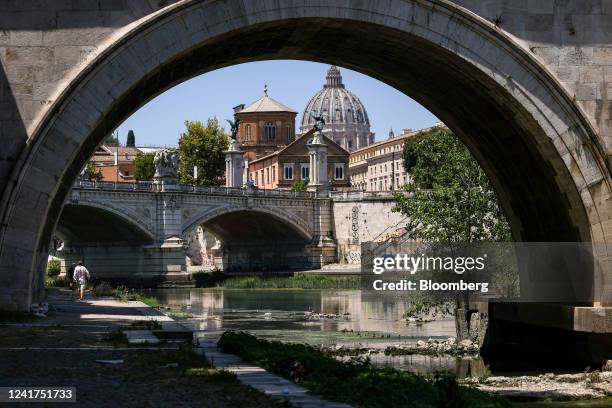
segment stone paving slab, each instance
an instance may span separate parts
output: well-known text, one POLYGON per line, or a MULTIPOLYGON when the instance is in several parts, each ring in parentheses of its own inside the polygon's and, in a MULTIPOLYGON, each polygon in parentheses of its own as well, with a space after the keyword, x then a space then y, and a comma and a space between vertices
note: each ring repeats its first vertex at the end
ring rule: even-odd
POLYGON ((214 366, 226 370, 235 374, 240 382, 246 385, 253 387, 275 399, 282 400, 288 400, 292 405, 302 408, 353 408, 349 405, 325 400, 309 393, 306 389, 286 379, 274 374, 270 373, 262 368, 245 363, 237 356, 230 354, 224 353, 218 349, 214 340, 206 339, 200 339, 198 343, 199 347, 195 351, 205 355, 214 366))
POLYGON ((129 344, 156 344, 161 341, 149 330, 125 330, 124 333, 127 339, 129 344))

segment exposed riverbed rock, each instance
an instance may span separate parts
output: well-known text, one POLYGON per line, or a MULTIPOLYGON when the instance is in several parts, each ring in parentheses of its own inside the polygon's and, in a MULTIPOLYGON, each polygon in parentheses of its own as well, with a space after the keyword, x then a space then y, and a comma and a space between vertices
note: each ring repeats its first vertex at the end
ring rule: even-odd
POLYGON ((465 384, 472 385, 484 391, 497 393, 518 400, 569 400, 607 397, 612 396, 612 372, 600 372, 596 371, 576 374, 544 374, 537 376, 526 376, 512 377, 496 376, 485 378, 470 378, 463 380, 465 384))
POLYGON ((451 337, 445 340, 429 339, 426 341, 420 340, 413 344, 404 344, 387 347, 384 351, 385 354, 390 355, 420 354, 435 355, 447 354, 454 355, 464 355, 477 354, 480 348, 479 344, 471 341, 472 340, 464 340, 458 343, 454 337, 451 337))
POLYGON ((309 320, 313 320, 334 319, 342 319, 349 320, 350 318, 350 313, 338 314, 328 314, 313 312, 306 312, 305 315, 309 320))

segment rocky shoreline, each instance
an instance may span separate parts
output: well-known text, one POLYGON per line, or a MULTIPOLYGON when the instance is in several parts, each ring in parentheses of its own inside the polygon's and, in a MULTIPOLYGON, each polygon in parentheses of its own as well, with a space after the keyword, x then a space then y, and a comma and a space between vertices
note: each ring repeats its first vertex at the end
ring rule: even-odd
MULTIPOLYGON (((532 376, 506 376, 470 377, 458 380, 462 384, 475 387, 483 391, 496 393, 516 401, 563 401, 597 399, 612 397, 612 364, 608 364, 603 371, 591 371, 573 374, 555 374, 551 373, 532 376)), ((352 347, 341 345, 321 345, 317 348, 327 355, 340 358, 348 357, 356 361, 365 361, 369 355, 383 354, 391 356, 396 356, 416 354, 420 355, 464 357, 477 357, 480 349, 479 344, 466 340, 457 343, 456 338, 451 337, 445 340, 429 339, 425 341, 420 340, 412 344, 398 344, 384 348, 362 347, 352 347)))
POLYGON ((536 376, 520 376, 516 377, 494 376, 483 378, 469 378, 459 381, 465 384, 473 386, 483 391, 497 393, 514 400, 528 401, 533 400, 553 400, 558 401, 588 399, 598 399, 612 396, 612 371, 593 371, 576 374, 555 374, 549 373, 536 376))
POLYGON ((320 345, 318 349, 328 355, 337 356, 346 356, 369 355, 382 353, 393 356, 419 354, 422 355, 440 355, 463 356, 477 356, 480 349, 480 345, 470 340, 464 340, 458 343, 455 337, 451 337, 445 340, 429 339, 426 341, 420 340, 415 343, 409 344, 396 344, 385 348, 363 347, 348 347, 344 345, 320 345))

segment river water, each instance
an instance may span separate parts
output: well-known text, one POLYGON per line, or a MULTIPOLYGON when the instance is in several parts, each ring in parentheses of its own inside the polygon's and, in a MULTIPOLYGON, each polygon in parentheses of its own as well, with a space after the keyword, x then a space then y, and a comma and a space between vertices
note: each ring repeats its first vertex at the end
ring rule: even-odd
MULTIPOLYGON (((308 343, 313 345, 326 344, 383 348, 390 345, 413 343, 419 340, 444 339, 455 336, 454 318, 449 318, 420 325, 407 324, 403 316, 409 304, 400 300, 383 300, 375 298, 368 298, 358 290, 238 289, 208 288, 204 289, 179 288, 155 290, 146 293, 156 297, 162 306, 170 308, 170 314, 193 329, 198 337, 217 337, 227 329, 245 330, 265 339, 308 343), (334 316, 313 319, 310 311, 334 316)), ((424 355, 389 356, 379 353, 371 356, 372 363, 381 366, 385 365, 423 374, 443 370, 451 371, 460 377, 484 375, 488 373, 483 361, 477 357, 430 356, 424 355)))
MULTIPOLYGON (((156 297, 161 305, 167 308, 170 315, 193 329, 197 337, 216 338, 227 329, 245 330, 263 338, 316 345, 327 344, 384 348, 389 345, 410 343, 431 338, 444 339, 455 336, 454 318, 450 318, 419 325, 407 324, 403 316, 410 303, 399 300, 372 298, 358 290, 240 289, 208 288, 204 289, 179 288, 150 290, 144 293, 156 297), (309 312, 341 316, 319 319, 309 318, 309 312)), ((381 353, 371 355, 371 363, 380 366, 389 366, 421 374, 427 374, 442 370, 454 372, 458 377, 496 375, 507 375, 538 374, 533 372, 517 373, 490 372, 481 358, 418 355, 388 356, 381 353)), ((599 400, 527 403, 515 405, 526 408, 565 408, 574 407, 595 408, 612 407, 612 399, 606 398, 599 400)))

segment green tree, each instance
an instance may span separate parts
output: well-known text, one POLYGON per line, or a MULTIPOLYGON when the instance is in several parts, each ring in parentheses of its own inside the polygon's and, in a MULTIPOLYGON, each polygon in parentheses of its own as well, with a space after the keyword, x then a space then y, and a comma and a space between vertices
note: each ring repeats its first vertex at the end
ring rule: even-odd
POLYGON ((146 180, 144 181, 152 180, 155 172, 155 168, 154 161, 155 153, 138 153, 134 160, 134 176, 136 180, 146 180))
POLYGON ((414 136, 405 141, 403 155, 405 169, 411 175, 411 181, 404 187, 404 191, 395 194, 396 204, 394 211, 399 211, 409 218, 408 232, 412 238, 435 242, 455 242, 506 241, 510 239, 510 229, 506 219, 499 205, 497 197, 485 173, 465 146, 449 129, 437 128, 414 136))
POLYGON ((308 178, 303 180, 298 180, 294 181, 291 187, 291 190, 295 192, 303 192, 307 191, 307 187, 309 182, 308 178))
MULTIPOLYGON (((465 146, 449 129, 437 128, 429 131, 420 133, 406 140, 403 155, 405 169, 411 175, 411 181, 404 187, 404 191, 395 194, 396 206, 393 211, 398 211, 407 216, 409 220, 407 227, 409 237, 433 243, 442 242, 469 243, 483 241, 506 241, 510 239, 510 229, 506 219, 500 208, 497 197, 485 173, 465 146)), ((456 296, 455 322, 458 339, 476 339, 481 342, 481 330, 471 331, 470 321, 472 312, 469 308, 469 294, 464 293, 456 296)), ((508 285, 506 274, 493 268, 493 286, 508 285)))
POLYGON ((111 133, 105 138, 103 144, 106 146, 113 147, 120 146, 119 140, 118 139, 115 135, 111 133))
POLYGON ((179 152, 180 160, 178 177, 181 184, 209 185, 219 185, 222 183, 225 167, 225 152, 229 144, 228 135, 226 134, 216 118, 209 118, 206 125, 199 121, 185 121, 186 132, 181 134, 179 141, 179 152), (198 176, 195 181, 193 177, 193 167, 197 166, 198 172, 198 176))
POLYGON ((96 167, 95 163, 93 161, 89 161, 87 164, 86 168, 86 172, 90 180, 92 180, 99 181, 103 179, 103 175, 100 169, 96 167))
POLYGON ((129 129, 126 141, 126 147, 135 147, 135 135, 133 131, 133 130, 129 129))

